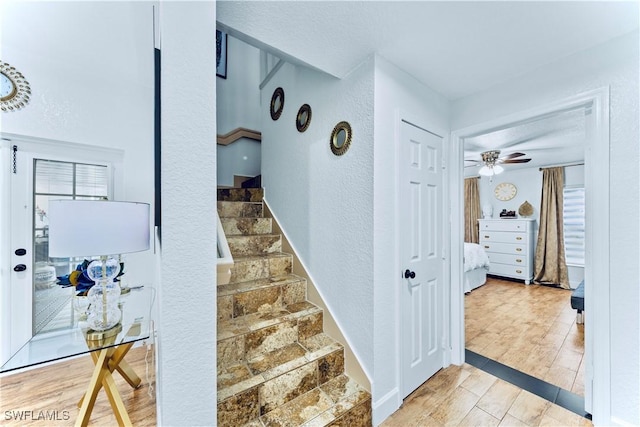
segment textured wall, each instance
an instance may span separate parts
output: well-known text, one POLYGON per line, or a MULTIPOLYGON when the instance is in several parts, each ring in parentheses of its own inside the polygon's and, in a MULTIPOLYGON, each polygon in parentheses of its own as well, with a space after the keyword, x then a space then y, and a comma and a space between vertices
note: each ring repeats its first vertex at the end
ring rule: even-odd
POLYGON ((159 307, 158 344, 158 425, 183 426, 216 425, 216 269, 209 264, 216 258, 216 229, 215 214, 216 206, 215 151, 213 143, 216 131, 215 110, 215 2, 163 2, 160 11, 160 26, 162 37, 162 249, 161 283, 158 298, 159 307))
MULTIPOLYGON (((2 30, 2 60, 11 64, 24 74, 32 89, 31 99, 26 108, 12 113, 2 113, 0 120, 0 131, 27 136, 120 149, 124 150, 123 176, 124 188, 115 189, 122 200, 138 201, 153 204, 153 58, 152 3, 119 2, 0 2, 0 26, 2 30), (120 31, 114 32, 113 27, 121 27, 120 31)), ((153 250, 142 253, 126 255, 129 262, 127 281, 149 284, 153 278, 148 276, 148 271, 153 271, 155 262, 153 250)))
POLYGON ((608 261, 610 266, 611 353, 611 410, 613 422, 624 422, 634 425, 640 420, 640 357, 640 319, 637 308, 640 297, 640 287, 638 270, 640 225, 637 216, 640 209, 640 175, 638 167, 640 163, 638 85, 638 33, 635 32, 592 49, 577 54, 536 70, 518 79, 453 103, 452 128, 457 129, 523 110, 557 101, 586 91, 610 86, 610 225, 610 257, 608 261))
POLYGON ((262 146, 263 183, 267 200, 316 283, 317 287, 370 378, 373 367, 373 240, 373 63, 369 61, 363 64, 346 79, 339 80, 317 72, 288 64, 282 67, 262 92, 263 141, 262 146), (341 157, 333 155, 329 147, 329 138, 334 126, 343 119, 351 123, 353 134, 351 148, 341 157), (285 91, 285 106, 279 120, 273 121, 268 113, 273 90, 280 85, 285 91), (295 118, 300 105, 307 103, 312 107, 312 119, 307 132, 299 133, 295 126, 295 118))

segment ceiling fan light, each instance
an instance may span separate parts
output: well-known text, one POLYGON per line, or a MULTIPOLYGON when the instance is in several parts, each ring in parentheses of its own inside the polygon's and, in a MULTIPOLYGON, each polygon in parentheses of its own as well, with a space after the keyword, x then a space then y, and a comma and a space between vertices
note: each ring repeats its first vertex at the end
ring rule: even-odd
POLYGON ((494 171, 493 168, 489 167, 485 165, 486 166, 482 166, 479 170, 478 173, 483 176, 490 176, 494 175, 494 171))
POLYGON ((494 174, 496 175, 502 173, 504 170, 504 168, 499 165, 497 165, 493 167, 494 174))

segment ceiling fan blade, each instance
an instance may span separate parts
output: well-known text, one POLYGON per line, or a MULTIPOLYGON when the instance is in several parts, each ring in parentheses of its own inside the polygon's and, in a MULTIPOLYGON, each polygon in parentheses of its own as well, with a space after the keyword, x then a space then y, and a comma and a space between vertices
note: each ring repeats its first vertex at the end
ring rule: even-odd
POLYGON ((525 163, 531 161, 531 159, 513 159, 509 160, 505 160, 500 163, 506 164, 523 163, 525 163))
POLYGON ((469 159, 464 159, 465 162, 470 162, 477 163, 481 162, 479 160, 469 159))
POLYGON ((514 152, 514 153, 509 154, 501 157, 502 160, 506 160, 513 159, 519 157, 521 157, 525 155, 525 153, 518 152, 514 152))

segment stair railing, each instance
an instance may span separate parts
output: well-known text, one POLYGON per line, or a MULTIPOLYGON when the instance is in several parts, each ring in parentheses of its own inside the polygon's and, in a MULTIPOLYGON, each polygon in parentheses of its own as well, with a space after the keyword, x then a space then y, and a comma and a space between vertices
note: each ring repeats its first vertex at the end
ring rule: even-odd
POLYGON ((217 285, 225 285, 230 282, 231 274, 231 270, 234 264, 233 258, 230 250, 224 230, 222 226, 220 218, 216 211, 217 227, 217 285))

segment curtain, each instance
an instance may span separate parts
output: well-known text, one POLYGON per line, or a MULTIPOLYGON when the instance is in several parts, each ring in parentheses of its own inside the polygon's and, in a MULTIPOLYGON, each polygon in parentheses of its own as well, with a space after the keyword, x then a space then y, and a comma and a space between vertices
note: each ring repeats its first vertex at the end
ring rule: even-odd
POLYGON ((563 227, 563 175, 564 169, 560 167, 543 169, 543 178, 540 213, 540 224, 535 255, 534 272, 534 279, 535 283, 556 285, 569 290, 568 269, 566 264, 565 255, 563 227))
POLYGON ((481 217, 481 212, 479 196, 478 181, 478 177, 468 178, 464 180, 464 210, 465 232, 464 241, 471 243, 478 243, 479 241, 478 221, 481 217))

